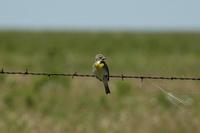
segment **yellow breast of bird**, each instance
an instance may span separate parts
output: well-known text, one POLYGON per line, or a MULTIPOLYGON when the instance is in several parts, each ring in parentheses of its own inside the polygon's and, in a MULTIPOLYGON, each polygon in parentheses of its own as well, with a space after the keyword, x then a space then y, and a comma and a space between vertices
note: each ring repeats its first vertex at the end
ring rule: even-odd
POLYGON ((104 64, 99 61, 98 60, 95 64, 96 69, 100 69, 103 68, 104 64))

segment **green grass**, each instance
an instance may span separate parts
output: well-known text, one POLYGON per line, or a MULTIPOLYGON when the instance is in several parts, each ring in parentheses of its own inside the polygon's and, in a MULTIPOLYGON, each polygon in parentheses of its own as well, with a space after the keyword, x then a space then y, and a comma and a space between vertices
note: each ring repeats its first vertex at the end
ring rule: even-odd
MULTIPOLYGON (((138 132, 142 133, 151 132, 181 132, 179 133, 187 132, 200 131, 199 111, 200 107, 199 100, 199 87, 200 83, 191 81, 150 81, 144 80, 142 84, 139 80, 130 79, 123 81, 115 79, 110 80, 111 95, 107 96, 104 94, 103 85, 97 80, 93 78, 82 78, 50 77, 41 77, 0 75, 0 131, 5 133, 14 132, 18 133, 35 132, 94 132, 105 133, 138 132), (184 98, 190 99, 191 103, 187 105, 174 105, 159 89, 152 86, 152 82, 161 86, 175 95, 184 98)), ((92 65, 94 61, 94 56, 98 53, 102 53, 107 56, 107 60, 111 74, 149 75, 176 76, 200 76, 199 68, 200 64, 199 60, 200 56, 200 33, 120 33, 114 32, 106 33, 90 32, 92 33, 80 32, 4 32, 0 32, 0 64, 5 70, 18 71, 29 68, 29 71, 46 72, 63 72, 70 73, 74 72, 83 73, 92 73, 92 65)))

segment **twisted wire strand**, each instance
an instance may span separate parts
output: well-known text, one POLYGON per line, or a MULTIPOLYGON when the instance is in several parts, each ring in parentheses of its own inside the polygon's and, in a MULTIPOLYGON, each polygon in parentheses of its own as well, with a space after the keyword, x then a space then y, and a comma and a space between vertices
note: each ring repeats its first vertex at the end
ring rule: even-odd
MULTIPOLYGON (((4 71, 4 70, 3 68, 0 72, 0 75, 24 75, 41 76, 47 76, 49 77, 54 76, 58 76, 73 77, 71 78, 76 77, 95 77, 95 75, 91 74, 78 74, 77 72, 71 73, 55 73, 39 72, 29 72, 27 68, 25 71, 4 71)), ((126 75, 123 74, 119 75, 110 75, 110 78, 119 78, 123 80, 126 79, 138 79, 142 80, 146 79, 155 80, 197 80, 195 81, 200 80, 200 77, 180 77, 172 76, 168 77, 162 76, 142 76, 126 75)))

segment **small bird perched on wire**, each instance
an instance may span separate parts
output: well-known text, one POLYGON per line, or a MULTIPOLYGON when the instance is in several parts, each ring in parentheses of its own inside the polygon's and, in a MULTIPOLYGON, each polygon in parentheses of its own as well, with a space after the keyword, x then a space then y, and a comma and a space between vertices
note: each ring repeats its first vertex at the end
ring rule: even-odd
POLYGON ((104 83, 105 91, 106 94, 109 94, 110 92, 108 84, 109 78, 109 69, 105 61, 106 59, 106 57, 105 56, 101 54, 97 54, 95 57, 95 62, 93 66, 93 72, 96 78, 103 82, 104 83))

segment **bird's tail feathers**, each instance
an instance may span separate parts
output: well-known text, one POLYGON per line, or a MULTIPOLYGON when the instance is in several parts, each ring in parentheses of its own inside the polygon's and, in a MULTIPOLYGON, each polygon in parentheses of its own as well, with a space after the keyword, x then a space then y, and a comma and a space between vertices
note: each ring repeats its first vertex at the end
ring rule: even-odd
POLYGON ((104 83, 105 91, 106 94, 110 94, 110 90, 108 85, 108 81, 106 80, 104 80, 103 83, 104 83))

